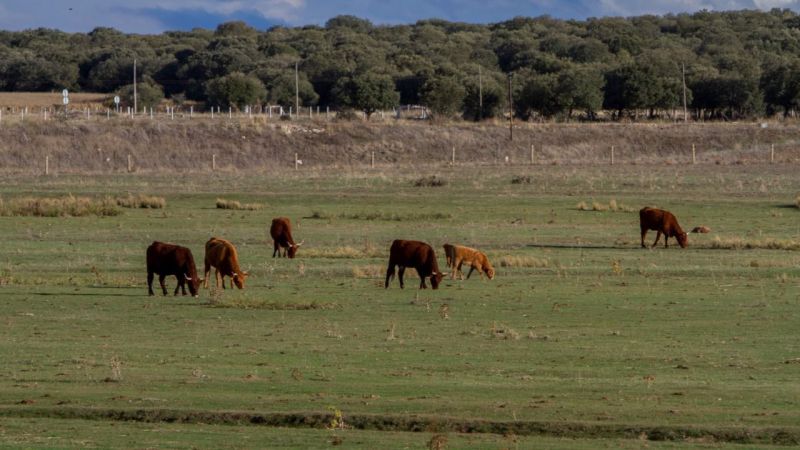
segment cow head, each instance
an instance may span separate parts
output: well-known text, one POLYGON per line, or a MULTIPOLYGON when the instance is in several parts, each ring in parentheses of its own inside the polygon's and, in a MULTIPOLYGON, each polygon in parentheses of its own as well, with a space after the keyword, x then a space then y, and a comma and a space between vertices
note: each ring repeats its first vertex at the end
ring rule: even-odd
POLYGON ((485 268, 485 270, 487 277, 491 280, 493 279, 495 275, 495 271, 493 267, 489 266, 485 268))
POLYGON ((246 270, 245 272, 238 273, 234 273, 232 277, 234 283, 239 289, 243 289, 244 287, 245 281, 249 274, 246 270))
POLYGON ((185 279, 189 289, 191 295, 198 298, 199 287, 203 280, 197 277, 190 277, 189 274, 184 274, 185 279))
POLYGON ((288 257, 290 258, 294 258, 298 249, 302 244, 303 246, 304 241, 298 244, 291 244, 288 248, 288 257))
POLYGON ((431 276, 431 283, 432 289, 437 289, 443 278, 443 274, 440 272, 434 272, 431 276))
POLYGON ((676 238, 681 248, 686 248, 688 244, 687 234, 686 232, 682 232, 677 235, 676 238))

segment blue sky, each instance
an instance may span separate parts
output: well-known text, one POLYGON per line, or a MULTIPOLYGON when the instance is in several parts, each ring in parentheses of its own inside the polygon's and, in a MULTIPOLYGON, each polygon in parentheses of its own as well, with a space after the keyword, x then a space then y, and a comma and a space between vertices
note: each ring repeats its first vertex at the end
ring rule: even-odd
POLYGON ((789 8, 800 12, 800 0, 393 0, 105 0, 0 0, 0 29, 13 30, 42 27, 85 32, 99 26, 107 26, 134 33, 157 33, 167 30, 187 30, 196 27, 213 28, 219 23, 231 20, 243 20, 257 28, 264 29, 274 25, 290 25, 323 24, 331 17, 342 14, 350 14, 369 19, 377 24, 412 23, 421 19, 434 18, 475 23, 488 23, 501 21, 517 16, 534 16, 546 14, 561 18, 577 18, 691 12, 703 9, 719 10, 789 8))

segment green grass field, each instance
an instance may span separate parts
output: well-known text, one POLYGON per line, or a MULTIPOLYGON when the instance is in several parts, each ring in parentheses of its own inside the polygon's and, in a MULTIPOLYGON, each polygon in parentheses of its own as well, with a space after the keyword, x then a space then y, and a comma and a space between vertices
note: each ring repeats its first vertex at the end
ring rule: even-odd
POLYGON ((330 447, 337 438, 348 448, 428 448, 433 434, 445 436, 445 448, 618 448, 800 444, 800 340, 800 210, 794 205, 800 186, 795 166, 744 166, 484 167, 302 172, 289 174, 208 174, 27 177, 10 175, 0 180, 0 198, 24 197, 158 195, 167 199, 164 209, 126 209, 112 217, 0 217, 4 240, 0 262, 0 447, 120 447, 197 448, 330 447), (237 245, 243 269, 251 271, 245 290, 202 290, 200 297, 147 297, 144 252, 153 239, 190 246, 202 271, 203 245, 210 236, 226 237, 237 245), (389 244, 396 238, 424 240, 434 245, 444 272, 443 242, 482 248, 497 266, 496 280, 445 281, 440 289, 420 291, 412 269, 402 291, 395 279, 387 291, 383 287, 389 244), (713 233, 690 236, 690 248, 640 249, 637 210, 647 204, 672 210, 686 230, 705 224, 713 233), (277 215, 292 218, 296 240, 306 240, 295 260, 273 259, 268 224, 277 215), (217 198, 262 205, 254 211, 216 209, 217 198), (413 187, 413 180, 433 173, 448 181, 444 187, 413 187), (614 199, 619 211, 580 211, 579 202, 607 204, 614 199), (345 429, 325 429, 336 411, 342 414, 345 429), (530 175, 531 184, 511 184, 515 175, 530 175))

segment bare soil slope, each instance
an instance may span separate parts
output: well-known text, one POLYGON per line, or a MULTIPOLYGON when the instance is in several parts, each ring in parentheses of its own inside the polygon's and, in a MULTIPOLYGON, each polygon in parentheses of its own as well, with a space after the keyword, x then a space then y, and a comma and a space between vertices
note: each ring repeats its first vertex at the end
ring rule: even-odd
POLYGON ((303 162, 303 168, 368 165, 374 152, 377 165, 425 165, 450 163, 454 147, 457 163, 501 163, 526 164, 530 163, 532 143, 536 149, 536 162, 542 164, 593 164, 609 162, 611 145, 615 147, 615 164, 645 163, 680 164, 691 162, 692 144, 696 146, 697 162, 726 164, 768 162, 773 144, 776 162, 800 162, 800 127, 793 123, 770 123, 767 127, 754 123, 669 124, 523 124, 514 129, 514 142, 509 141, 507 128, 500 124, 438 124, 399 122, 368 123, 364 122, 286 121, 184 119, 172 121, 163 119, 107 119, 98 117, 91 120, 0 122, 0 171, 43 171, 45 156, 50 156, 50 170, 62 172, 126 171, 129 154, 136 170, 210 170, 214 154, 218 168, 230 170, 281 170, 293 168, 295 153, 303 162))

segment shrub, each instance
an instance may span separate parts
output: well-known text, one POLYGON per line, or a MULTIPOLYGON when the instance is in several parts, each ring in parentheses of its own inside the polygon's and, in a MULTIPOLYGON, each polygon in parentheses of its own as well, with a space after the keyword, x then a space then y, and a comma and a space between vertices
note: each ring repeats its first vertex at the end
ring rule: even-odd
POLYGON ((514 176, 511 181, 512 184, 530 184, 531 182, 530 176, 514 176))
POLYGON ((423 177, 418 179, 414 181, 413 185, 416 187, 441 187, 446 185, 447 181, 434 175, 427 177, 423 177))
POLYGON ((220 209, 241 210, 257 210, 262 209, 263 205, 257 203, 243 204, 236 200, 216 199, 216 208, 220 209))
POLYGON ((160 209, 164 208, 166 205, 166 201, 163 197, 151 196, 140 194, 137 195, 129 194, 125 197, 119 197, 115 200, 117 205, 126 208, 160 209))

